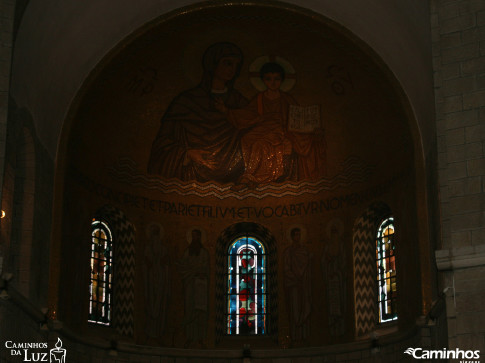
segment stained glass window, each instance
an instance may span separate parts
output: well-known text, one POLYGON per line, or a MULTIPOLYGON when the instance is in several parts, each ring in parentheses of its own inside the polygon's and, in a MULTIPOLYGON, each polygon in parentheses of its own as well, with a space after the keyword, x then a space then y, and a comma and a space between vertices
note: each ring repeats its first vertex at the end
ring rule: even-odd
POLYGON ((91 266, 89 316, 88 321, 94 323, 105 325, 109 325, 111 321, 112 287, 112 268, 113 250, 112 245, 113 241, 111 232, 108 226, 105 222, 98 220, 93 220, 92 225, 91 250, 91 258, 90 262, 91 266))
POLYGON ((377 279, 378 293, 379 323, 395 320, 398 318, 396 305, 397 299, 396 272, 394 235, 395 231, 393 217, 389 217, 381 222, 377 231, 376 248, 377 279))
POLYGON ((227 327, 227 334, 232 335, 262 335, 266 334, 267 307, 266 274, 266 257, 265 248, 263 244, 255 238, 250 236, 237 238, 229 247, 227 257, 228 264, 227 281, 227 311, 226 315, 227 327))

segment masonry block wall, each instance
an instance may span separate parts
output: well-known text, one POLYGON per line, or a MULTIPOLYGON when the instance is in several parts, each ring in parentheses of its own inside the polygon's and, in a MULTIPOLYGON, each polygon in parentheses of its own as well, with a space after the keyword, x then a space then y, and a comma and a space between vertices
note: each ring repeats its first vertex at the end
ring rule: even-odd
POLYGON ((446 295, 447 305, 449 348, 472 349, 485 351, 485 261, 485 196, 484 192, 485 174, 484 140, 485 130, 485 2, 481 0, 431 0, 431 14, 437 131, 442 235, 442 245, 436 253, 436 262, 443 275, 442 288, 446 295))

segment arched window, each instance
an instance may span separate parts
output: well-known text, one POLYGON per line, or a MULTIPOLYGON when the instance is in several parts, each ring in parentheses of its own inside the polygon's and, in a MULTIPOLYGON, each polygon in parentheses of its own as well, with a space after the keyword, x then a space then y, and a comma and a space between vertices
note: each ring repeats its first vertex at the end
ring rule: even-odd
POLYGON ((397 301, 396 270, 394 236, 395 230, 393 217, 388 217, 381 222, 377 230, 376 247, 377 282, 378 292, 377 296, 379 315, 379 323, 395 320, 398 318, 396 305, 397 301))
POLYGON ((267 328, 266 324, 267 318, 266 256, 265 247, 259 240, 251 236, 244 236, 236 239, 230 244, 227 253, 227 295, 226 299, 227 307, 226 313, 227 329, 227 334, 232 335, 263 335, 267 333, 267 328))
POLYGON ((90 289, 89 316, 88 321, 97 324, 110 325, 111 321, 112 287, 112 271, 113 249, 113 240, 111 231, 107 224, 101 220, 93 219, 92 226, 91 249, 91 257, 90 262, 91 266, 90 289))

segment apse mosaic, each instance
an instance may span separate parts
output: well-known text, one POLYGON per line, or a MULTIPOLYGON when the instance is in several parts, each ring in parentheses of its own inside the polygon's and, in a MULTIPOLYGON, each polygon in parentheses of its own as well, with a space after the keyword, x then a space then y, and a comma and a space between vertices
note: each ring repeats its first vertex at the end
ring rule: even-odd
POLYGON ((242 65, 243 52, 236 44, 228 42, 217 42, 206 48, 202 58, 203 74, 199 85, 176 96, 170 104, 162 117, 159 131, 153 142, 147 169, 148 173, 170 179, 185 181, 235 183, 231 188, 238 191, 273 182, 316 180, 323 177, 325 169, 325 140, 321 124, 319 104, 301 108, 292 95, 282 90, 290 90, 295 80, 289 77, 295 73, 290 64, 282 58, 266 59, 260 56, 249 67, 251 79, 260 77, 259 82, 253 82, 259 91, 250 101, 233 86, 242 65))
MULTIPOLYGON (((414 178, 411 134, 398 99, 381 71, 351 41, 312 17, 277 8, 259 7, 256 16, 254 6, 202 9, 155 22, 108 55, 86 85, 74 114, 67 149, 66 201, 77 200, 94 207, 106 203, 126 212, 131 218, 128 245, 121 240, 126 223, 117 229, 113 219, 93 224, 88 322, 115 327, 141 344, 203 349, 208 344, 230 344, 241 336, 261 336, 266 344, 278 344, 284 348, 331 342, 338 343, 353 340, 351 288, 364 297, 355 302, 355 333, 360 336, 374 326, 379 304, 381 323, 397 317, 397 293, 392 220, 381 227, 377 241, 373 225, 350 240, 350 227, 359 211, 376 199, 398 194, 404 198, 410 195, 414 178), (128 246, 130 261, 123 261, 123 246, 128 246), (356 286, 352 277, 352 260, 355 266, 356 286), (118 274, 128 272, 128 279, 118 274)), ((370 226, 369 217, 361 223, 370 226)))
POLYGON ((262 9, 258 18, 250 15, 248 9, 241 7, 217 16, 215 9, 208 17, 187 15, 184 24, 176 17, 148 31, 114 57, 96 79, 80 106, 72 144, 74 159, 78 158, 80 171, 93 172, 93 165, 84 165, 88 160, 85 155, 96 151, 98 169, 96 179, 106 185, 113 183, 145 195, 152 192, 186 196, 238 199, 295 196, 318 193, 385 182, 375 171, 385 166, 387 180, 402 170, 398 163, 389 161, 399 159, 400 150, 411 142, 402 119, 395 111, 395 101, 388 98, 389 91, 379 78, 372 76, 378 71, 360 58, 353 47, 341 39, 333 38, 327 29, 304 18, 262 9), (388 144, 385 154, 381 153, 383 144, 388 144), (111 147, 105 148, 107 137, 111 147), (192 28, 185 26, 190 21, 192 28))

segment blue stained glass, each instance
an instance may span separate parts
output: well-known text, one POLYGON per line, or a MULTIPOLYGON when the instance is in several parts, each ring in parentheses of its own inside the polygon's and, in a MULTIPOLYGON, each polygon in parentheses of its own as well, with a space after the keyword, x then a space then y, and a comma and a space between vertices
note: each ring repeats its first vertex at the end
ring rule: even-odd
POLYGON ((227 334, 265 334, 265 329, 266 299, 265 294, 265 248, 258 240, 253 237, 242 237, 235 240, 228 249, 228 305, 227 320, 228 324, 227 329, 227 334))

